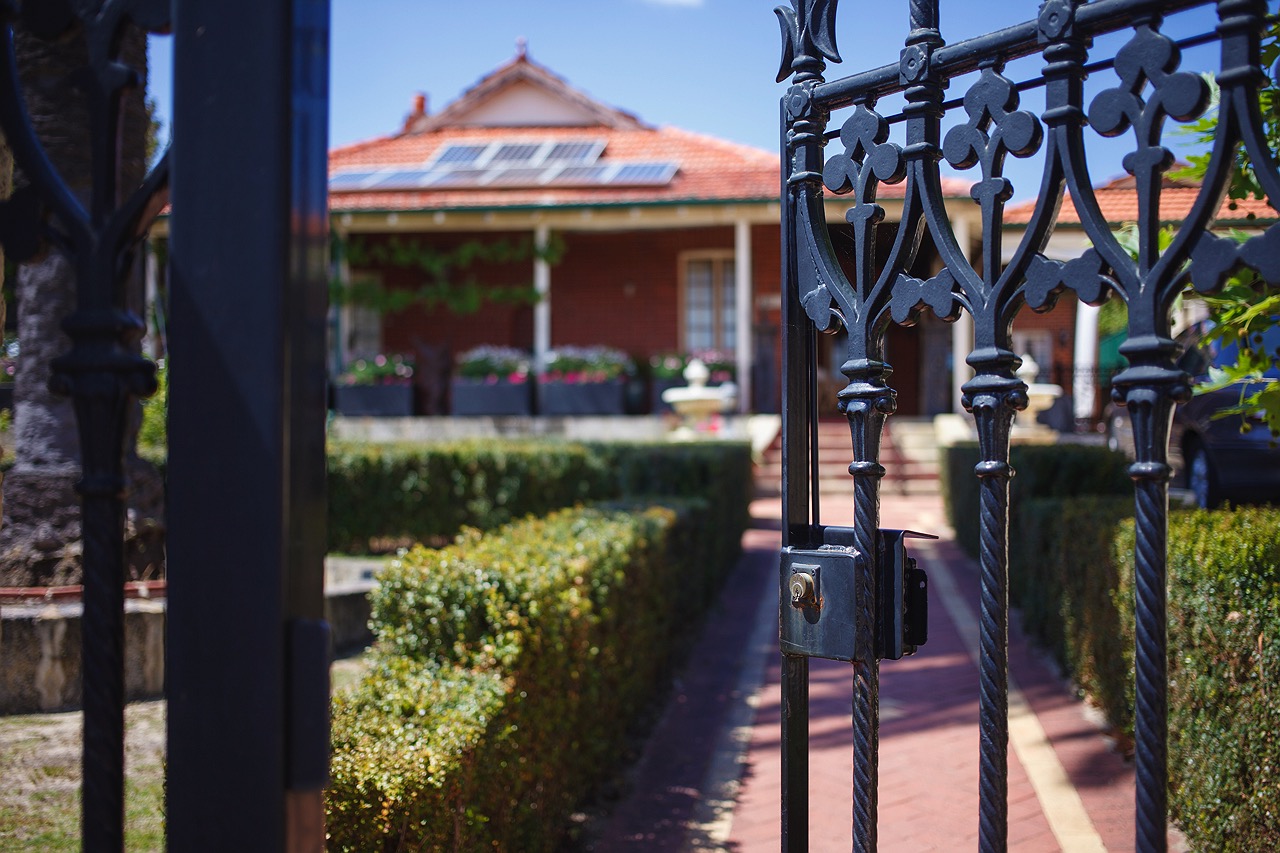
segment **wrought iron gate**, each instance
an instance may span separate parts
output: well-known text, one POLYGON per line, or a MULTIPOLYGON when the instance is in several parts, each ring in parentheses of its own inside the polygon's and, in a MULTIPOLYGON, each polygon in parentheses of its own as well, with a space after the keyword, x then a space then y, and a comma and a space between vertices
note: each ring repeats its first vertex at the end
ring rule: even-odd
POLYGON ((263 3, 252 0, 25 0, 0 3, 0 126, 29 184, 0 208, 0 235, 14 258, 27 257, 44 241, 69 256, 76 268, 77 306, 64 325, 74 348, 55 364, 53 385, 73 397, 81 439, 84 549, 84 730, 82 840, 86 851, 120 851, 124 845, 124 435, 132 404, 155 389, 155 367, 136 353, 142 323, 126 304, 123 283, 140 238, 172 192, 168 524, 166 837, 170 850, 323 850, 323 795, 328 755, 328 632, 323 618, 325 346, 327 206, 328 0, 263 3), (32 36, 47 41, 78 37, 88 43, 88 64, 74 78, 88 105, 93 163, 91 198, 79 199, 44 151, 25 111, 15 60, 12 26, 18 18, 32 36), (127 24, 174 35, 174 145, 140 187, 120 187, 119 121, 122 90, 138 84, 135 71, 120 60, 120 33, 127 24))
POLYGON ((1009 447, 1014 414, 1027 405, 1027 386, 1014 374, 1021 361, 1012 349, 1011 324, 1021 306, 1045 311, 1067 293, 1095 305, 1114 293, 1129 307, 1128 367, 1114 379, 1114 399, 1128 408, 1135 436, 1137 623, 1136 660, 1137 848, 1146 852, 1166 847, 1166 551, 1169 478, 1168 441, 1174 405, 1190 396, 1189 379, 1177 366, 1168 313, 1176 296, 1187 287, 1209 294, 1239 267, 1251 267, 1270 283, 1280 282, 1280 225, 1242 243, 1210 233, 1238 146, 1249 153, 1268 198, 1280 200, 1280 175, 1265 142, 1258 106, 1260 37, 1267 22, 1265 0, 1045 0, 1036 19, 950 46, 940 34, 937 0, 909 0, 909 32, 898 63, 826 81, 826 62, 840 62, 835 39, 836 0, 795 0, 776 10, 782 26, 783 58, 778 80, 792 79, 782 102, 784 354, 784 521, 780 600, 783 664, 783 849, 808 849, 808 657, 853 662, 853 848, 876 849, 879 667, 924 639, 922 580, 906 556, 900 532, 879 531, 880 435, 897 402, 883 345, 888 323, 910 324, 927 308, 946 321, 971 314, 975 337, 963 402, 976 420, 982 460, 977 467, 981 505, 980 847, 985 851, 1005 850, 1007 837, 1007 622, 1009 447), (1166 118, 1187 122, 1203 114, 1210 104, 1210 88, 1199 75, 1179 69, 1180 48, 1219 41, 1220 113, 1206 177, 1192 208, 1165 249, 1160 249, 1160 187, 1173 158, 1160 142, 1166 118), (851 429, 855 522, 851 530, 821 526, 816 475, 815 332, 848 332, 839 407, 851 429), (1138 203, 1136 259, 1113 236, 1094 196, 1088 162, 1088 133, 1119 137, 1132 129, 1135 143, 1124 163, 1135 179, 1138 203), (1002 267, 1002 213, 1012 190, 1003 173, 1006 157, 1043 156, 1039 197, 1024 236, 1002 267), (971 195, 982 211, 981 262, 975 270, 943 207, 942 160, 959 170, 978 168, 971 195), (1067 189, 1093 247, 1067 264, 1042 255, 1067 189), (1162 16, 1197 6, 1216 6, 1217 31, 1178 43, 1161 33, 1162 16), (845 217, 854 237, 846 275, 829 236, 823 189, 852 198, 845 217), (942 258, 943 270, 924 281, 907 272, 927 231, 942 258), (878 187, 904 182, 900 225, 884 234, 878 187), (1091 58, 1092 37, 1126 29, 1133 33, 1113 57, 1091 58), (1016 82, 1003 74, 1007 62, 1039 54, 1045 63, 1035 78, 1016 82), (1040 116, 1019 108, 1019 92, 1043 86, 1046 107, 1040 116), (1085 77, 1113 74, 1114 84, 1085 102, 1085 77), (877 113, 877 101, 901 94, 905 105, 897 116, 877 113), (950 82, 971 78, 963 98, 943 99, 950 82), (942 134, 947 113, 962 106, 966 115, 942 134), (836 131, 828 128, 836 111, 848 114, 836 131), (838 140, 844 150, 824 157, 825 146, 838 140), (891 141, 891 126, 903 124, 902 141, 891 141))

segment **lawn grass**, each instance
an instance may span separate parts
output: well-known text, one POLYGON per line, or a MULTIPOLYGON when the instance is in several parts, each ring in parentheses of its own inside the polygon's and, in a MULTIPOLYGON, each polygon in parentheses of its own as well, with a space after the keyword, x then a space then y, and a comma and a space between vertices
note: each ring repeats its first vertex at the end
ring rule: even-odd
MULTIPOLYGON (((81 712, 52 714, 19 715, 0 718, 0 767, 4 767, 4 784, 0 786, 0 852, 38 850, 51 853, 80 850, 81 712)), ((163 771, 165 703, 161 701, 132 703, 126 710, 126 848, 131 851, 164 851, 163 798, 163 771)))
MULTIPOLYGON (((0 716, 0 823, 0 853, 38 850, 42 853, 72 853, 80 850, 81 712, 0 716)), ((132 702, 126 709, 126 847, 127 851, 164 851, 164 771, 165 701, 132 702)), ((356 682, 369 663, 365 653, 335 661, 331 672, 334 691, 356 682)))

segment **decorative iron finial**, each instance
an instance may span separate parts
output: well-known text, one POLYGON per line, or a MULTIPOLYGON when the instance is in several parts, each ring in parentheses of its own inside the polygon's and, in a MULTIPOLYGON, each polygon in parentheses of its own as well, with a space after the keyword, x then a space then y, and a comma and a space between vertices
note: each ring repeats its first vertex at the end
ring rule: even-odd
POLYGON ((516 58, 519 60, 526 60, 528 57, 528 39, 524 36, 519 36, 516 40, 516 49, 517 53, 516 58))
POLYGON ((792 9, 781 5, 774 10, 779 19, 783 42, 783 49, 777 82, 782 82, 793 72, 797 74, 797 82, 819 75, 824 67, 823 59, 838 63, 842 61, 836 45, 834 25, 838 0, 790 0, 792 9))

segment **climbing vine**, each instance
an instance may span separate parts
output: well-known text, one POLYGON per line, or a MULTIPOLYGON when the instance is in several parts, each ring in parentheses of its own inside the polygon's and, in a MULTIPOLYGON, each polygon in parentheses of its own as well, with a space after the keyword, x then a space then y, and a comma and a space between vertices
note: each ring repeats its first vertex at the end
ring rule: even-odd
POLYGON ((532 284, 502 285, 481 284, 473 267, 482 264, 507 264, 539 259, 554 265, 562 259, 565 249, 564 240, 553 233, 545 246, 539 246, 532 237, 493 240, 471 239, 451 249, 440 249, 417 239, 406 240, 395 236, 372 244, 359 237, 343 240, 335 235, 331 243, 352 268, 387 267, 410 270, 421 274, 426 278, 418 287, 388 288, 371 279, 359 278, 346 282, 335 279, 330 283, 330 301, 336 305, 356 305, 384 313, 396 313, 415 306, 430 309, 441 307, 455 314, 474 314, 486 304, 533 305, 541 298, 532 284))

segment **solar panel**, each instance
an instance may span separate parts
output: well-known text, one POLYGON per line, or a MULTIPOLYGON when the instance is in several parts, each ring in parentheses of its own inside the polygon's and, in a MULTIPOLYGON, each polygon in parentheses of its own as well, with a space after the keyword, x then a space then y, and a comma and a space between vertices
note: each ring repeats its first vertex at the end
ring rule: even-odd
POLYGON ((375 173, 370 171, 352 171, 338 174, 329 179, 329 188, 332 190, 339 190, 354 189, 359 187, 375 173))
POLYGON ((493 178, 486 182, 485 186, 535 186, 541 184, 543 177, 548 173, 546 168, 511 168, 496 171, 493 178))
POLYGON ((470 187, 479 185, 484 177, 491 174, 490 170, 480 169, 458 169, 440 174, 438 178, 432 182, 432 188, 449 187, 470 187))
POLYGON ((673 176, 677 168, 677 164, 664 162, 655 163, 631 163, 621 165, 608 183, 615 184, 660 185, 668 183, 673 176))
POLYGON ((430 171, 421 169, 399 170, 379 175, 365 187, 369 189, 396 189, 417 188, 430 183, 435 174, 430 171))
POLYGON ((436 158, 434 162, 434 166, 465 166, 475 162, 488 146, 484 144, 476 145, 450 145, 443 149, 436 158))
POLYGON ((608 167, 602 166, 570 166, 562 169, 547 182, 553 185, 597 185, 602 183, 608 167))
POLYGON ((542 145, 538 143, 509 143, 501 145, 491 158, 490 163, 506 163, 532 160, 542 145))
POLYGON ((594 161, 603 147, 603 143, 596 141, 557 142, 544 158, 545 162, 588 163, 594 161))

